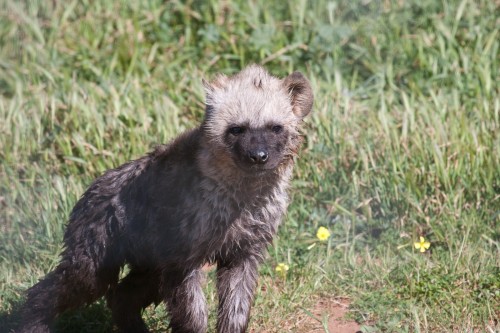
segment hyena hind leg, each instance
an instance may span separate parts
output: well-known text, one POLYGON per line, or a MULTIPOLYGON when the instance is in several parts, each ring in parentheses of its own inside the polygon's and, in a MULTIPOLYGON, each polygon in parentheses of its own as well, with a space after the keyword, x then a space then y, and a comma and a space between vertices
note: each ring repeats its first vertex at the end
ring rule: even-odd
POLYGON ((160 285, 160 276, 158 272, 153 270, 145 270, 133 269, 125 278, 121 280, 117 287, 109 290, 106 296, 108 305, 112 312, 113 320, 121 332, 136 332, 138 333, 149 332, 141 316, 142 310, 153 303, 158 303, 162 300, 159 293, 160 285))

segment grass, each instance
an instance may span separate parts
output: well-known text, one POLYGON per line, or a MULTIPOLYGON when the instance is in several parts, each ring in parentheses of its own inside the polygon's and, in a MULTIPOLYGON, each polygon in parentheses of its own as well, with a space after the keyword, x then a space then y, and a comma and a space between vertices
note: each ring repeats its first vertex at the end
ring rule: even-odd
MULTIPOLYGON (((63 2, 43 0, 21 1, 6 0, 0 3, 0 332, 16 326, 15 309, 22 300, 22 293, 57 264, 64 226, 72 206, 90 182, 102 172, 147 152, 154 144, 163 143, 202 120, 204 98, 201 80, 218 72, 233 73, 250 63, 261 63, 278 76, 300 69, 311 79, 316 97, 314 115, 307 121, 306 142, 296 169, 289 212, 263 268, 250 326, 257 332, 301 331, 292 318, 312 307, 313 296, 350 298, 352 318, 361 323, 365 332, 494 332, 500 330, 500 150, 500 2, 483 0, 441 1, 276 1, 83 1, 63 2), (420 253, 412 247, 421 235, 432 243, 428 252, 420 253), (326 226, 332 234, 327 242, 319 242, 315 236, 318 226, 326 226), (274 266, 285 262, 290 268, 286 275, 275 273, 274 266)), ((58 331, 110 331, 110 315, 102 302, 82 311, 65 316, 58 322, 58 331)), ((160 331, 168 325, 163 307, 147 309, 145 316, 152 329, 160 331)), ((207 297, 214 311, 213 273, 208 274, 207 297)))

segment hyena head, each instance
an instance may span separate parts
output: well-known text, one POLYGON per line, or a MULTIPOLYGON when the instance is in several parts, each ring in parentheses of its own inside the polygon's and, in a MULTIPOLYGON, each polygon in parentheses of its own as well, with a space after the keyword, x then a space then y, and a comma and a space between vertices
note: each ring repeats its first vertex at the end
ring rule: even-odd
POLYGON ((212 150, 217 152, 216 159, 223 159, 247 173, 258 173, 273 170, 291 158, 296 152, 301 141, 299 131, 302 120, 311 110, 313 102, 313 93, 308 81, 300 72, 295 72, 282 80, 271 75, 260 66, 252 65, 235 75, 230 77, 220 75, 210 83, 204 82, 207 97, 206 102, 206 115, 203 125, 203 129, 212 150))

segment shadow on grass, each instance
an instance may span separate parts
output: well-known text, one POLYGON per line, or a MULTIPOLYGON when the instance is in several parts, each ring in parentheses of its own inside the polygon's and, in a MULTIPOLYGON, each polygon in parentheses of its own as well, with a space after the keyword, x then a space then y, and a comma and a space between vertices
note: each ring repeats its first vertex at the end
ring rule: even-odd
MULTIPOLYGON (((105 333, 112 332, 114 331, 112 323, 111 314, 104 301, 101 301, 80 309, 63 314, 56 320, 53 329, 53 333, 105 333)), ((21 322, 20 311, 21 302, 13 303, 13 310, 9 312, 0 312, 0 333, 6 333, 15 332, 21 322)))
POLYGON ((18 302, 12 303, 12 310, 8 312, 4 311, 0 311, 0 331, 1 333, 5 333, 14 332, 14 329, 17 328, 20 322, 20 315, 19 311, 22 304, 22 303, 23 302, 19 301, 18 302))

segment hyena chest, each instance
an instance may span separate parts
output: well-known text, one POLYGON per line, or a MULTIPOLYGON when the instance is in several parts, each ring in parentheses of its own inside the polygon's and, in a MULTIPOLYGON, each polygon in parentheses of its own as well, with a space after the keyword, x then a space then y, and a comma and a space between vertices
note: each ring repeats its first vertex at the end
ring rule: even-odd
POLYGON ((265 203, 257 206, 251 206, 247 205, 244 209, 235 210, 224 218, 218 214, 212 214, 211 219, 207 224, 209 227, 205 234, 210 235, 204 244, 209 251, 203 251, 200 255, 204 261, 213 262, 219 260, 224 261, 233 257, 247 254, 253 250, 260 249, 271 241, 275 233, 281 217, 280 210, 270 209, 265 203))
POLYGON ((160 210, 156 209, 154 213, 156 223, 152 223, 148 233, 152 238, 156 238, 165 245, 155 250, 162 252, 156 257, 163 263, 183 261, 186 265, 194 267, 219 260, 224 260, 240 253, 245 253, 271 241, 283 212, 283 207, 279 204, 279 200, 272 200, 261 195, 256 199, 247 202, 237 201, 222 191, 216 189, 208 195, 198 194, 197 200, 186 200, 177 205, 164 205, 160 210))

